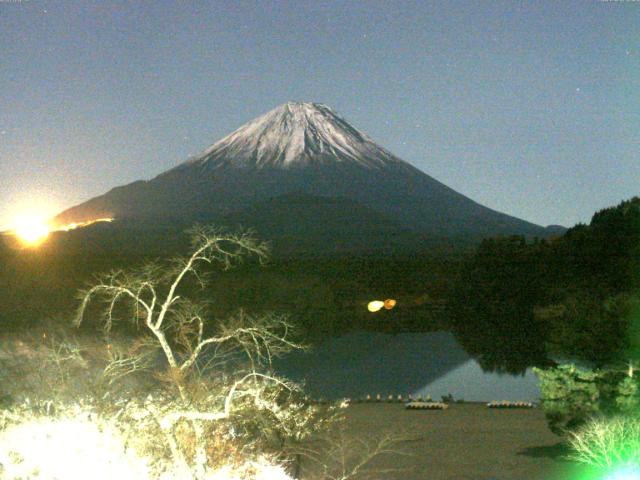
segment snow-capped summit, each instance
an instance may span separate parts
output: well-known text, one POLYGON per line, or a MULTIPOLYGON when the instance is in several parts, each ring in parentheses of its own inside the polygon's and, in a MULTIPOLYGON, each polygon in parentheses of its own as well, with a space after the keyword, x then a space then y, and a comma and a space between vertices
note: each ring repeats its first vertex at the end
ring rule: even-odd
POLYGON ((293 168, 314 164, 324 164, 337 162, 355 164, 369 168, 379 168, 393 164, 404 163, 389 152, 375 144, 367 135, 354 128, 326 105, 315 103, 288 102, 247 123, 235 131, 214 144, 187 164, 201 164, 209 169, 215 169, 221 166, 293 168))

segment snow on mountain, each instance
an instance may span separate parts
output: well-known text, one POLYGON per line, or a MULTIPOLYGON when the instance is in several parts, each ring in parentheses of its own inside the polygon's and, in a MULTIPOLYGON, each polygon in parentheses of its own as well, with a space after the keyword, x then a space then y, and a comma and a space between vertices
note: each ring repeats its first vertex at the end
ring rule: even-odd
POLYGON ((188 164, 199 164, 213 170, 222 166, 292 168, 306 166, 310 164, 325 164, 337 162, 355 164, 368 168, 378 168, 405 163, 384 149, 375 144, 367 135, 354 128, 325 105, 313 103, 288 102, 249 122, 211 146, 195 159, 189 160, 188 164))

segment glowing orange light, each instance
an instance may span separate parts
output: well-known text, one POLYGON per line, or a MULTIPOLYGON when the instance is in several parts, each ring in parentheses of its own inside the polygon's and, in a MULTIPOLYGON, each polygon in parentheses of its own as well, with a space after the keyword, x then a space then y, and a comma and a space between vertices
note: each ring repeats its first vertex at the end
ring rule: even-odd
POLYGON ((25 215, 17 218, 13 224, 13 232, 21 241, 25 245, 30 247, 39 245, 46 240, 49 235, 50 231, 49 227, 46 221, 40 217, 33 215, 25 215))
POLYGON ((392 299, 388 299, 384 301, 375 300, 368 303, 367 307, 368 311, 374 313, 380 311, 383 307, 387 310, 394 308, 396 304, 396 300, 392 299))
POLYGON ((81 222, 74 222, 57 228, 55 231, 68 231, 84 227, 89 226, 96 223, 106 222, 111 223, 114 219, 112 218, 101 218, 97 219, 81 222))
POLYGON ((36 247, 42 244, 52 232, 68 231, 89 226, 90 225, 101 222, 112 222, 114 218, 102 218, 80 222, 72 223, 62 226, 52 227, 50 223, 41 216, 37 215, 23 215, 16 218, 13 223, 11 231, 20 241, 25 247, 36 247))

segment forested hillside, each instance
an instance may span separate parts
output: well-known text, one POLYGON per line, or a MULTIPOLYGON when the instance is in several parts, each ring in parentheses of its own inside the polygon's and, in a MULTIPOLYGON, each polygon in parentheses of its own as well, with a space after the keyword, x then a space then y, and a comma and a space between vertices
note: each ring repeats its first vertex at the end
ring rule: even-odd
POLYGON ((450 308, 452 327, 467 350, 479 359, 485 369, 521 372, 529 365, 545 363, 548 357, 571 358, 593 363, 597 366, 614 363, 632 355, 635 343, 640 340, 638 329, 638 311, 640 280, 640 198, 635 198, 594 214, 589 225, 579 224, 567 231, 565 235, 556 239, 527 242, 521 237, 515 237, 485 240, 465 263, 451 295, 450 308))

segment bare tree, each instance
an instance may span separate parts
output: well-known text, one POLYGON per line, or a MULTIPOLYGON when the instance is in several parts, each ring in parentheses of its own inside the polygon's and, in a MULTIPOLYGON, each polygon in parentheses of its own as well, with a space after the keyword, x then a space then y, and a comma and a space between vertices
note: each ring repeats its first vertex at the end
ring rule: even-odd
POLYGON ((291 339, 291 327, 284 316, 275 315, 251 316, 243 311, 212 326, 214 333, 206 334, 208 318, 204 303, 191 301, 180 290, 187 278, 192 277, 204 288, 205 276, 202 266, 217 264, 226 270, 244 257, 252 255, 263 261, 267 254, 267 245, 256 240, 251 233, 230 234, 217 229, 198 227, 192 230, 193 242, 191 256, 175 259, 168 268, 152 262, 135 271, 118 270, 100 277, 96 284, 81 293, 81 303, 76 319, 77 326, 82 323, 91 300, 98 299, 105 303, 102 319, 105 332, 110 332, 117 317, 118 308, 123 304, 131 306, 129 319, 135 324, 142 322, 149 335, 139 340, 128 355, 114 353, 104 373, 111 382, 147 366, 150 348, 159 345, 168 365, 165 378, 176 387, 180 402, 170 408, 150 408, 167 440, 173 456, 182 466, 194 472, 196 478, 204 476, 207 460, 205 423, 230 419, 238 402, 254 411, 269 415, 270 422, 276 422, 280 430, 295 437, 311 429, 312 413, 297 406, 292 410, 283 409, 278 397, 284 392, 298 392, 297 386, 272 374, 270 366, 273 357, 302 346, 291 339), (175 428, 181 421, 190 423, 194 432, 196 449, 192 461, 188 462, 176 438, 175 428), (212 393, 211 389, 202 388, 202 369, 217 369, 216 381, 223 386, 212 393), (237 368, 238 355, 244 355, 246 368, 237 368), (225 368, 227 362, 233 362, 233 369, 225 368))
MULTIPOLYGON (((96 285, 81 293, 82 302, 76 318, 76 324, 80 326, 89 303, 95 296, 101 296, 107 305, 103 320, 105 333, 112 329, 115 308, 121 302, 128 302, 132 304, 135 312, 131 319, 137 323, 141 318, 160 345, 171 369, 177 372, 183 372, 192 367, 204 347, 213 344, 219 344, 231 339, 238 332, 232 331, 223 336, 203 338, 205 320, 203 307, 179 296, 178 290, 187 275, 193 275, 204 287, 204 282, 200 269, 202 264, 220 263, 224 268, 230 268, 234 261, 252 253, 262 261, 267 255, 267 245, 258 241, 249 233, 229 234, 220 230, 204 227, 196 227, 191 232, 193 236, 193 251, 189 257, 175 259, 172 266, 163 268, 156 263, 150 263, 138 270, 130 272, 121 270, 115 271, 101 277, 96 285), (189 350, 190 354, 185 360, 178 359, 167 337, 168 326, 175 333, 175 337, 181 341, 181 346, 189 350)), ((250 334, 254 332, 249 329, 245 333, 250 334)))

